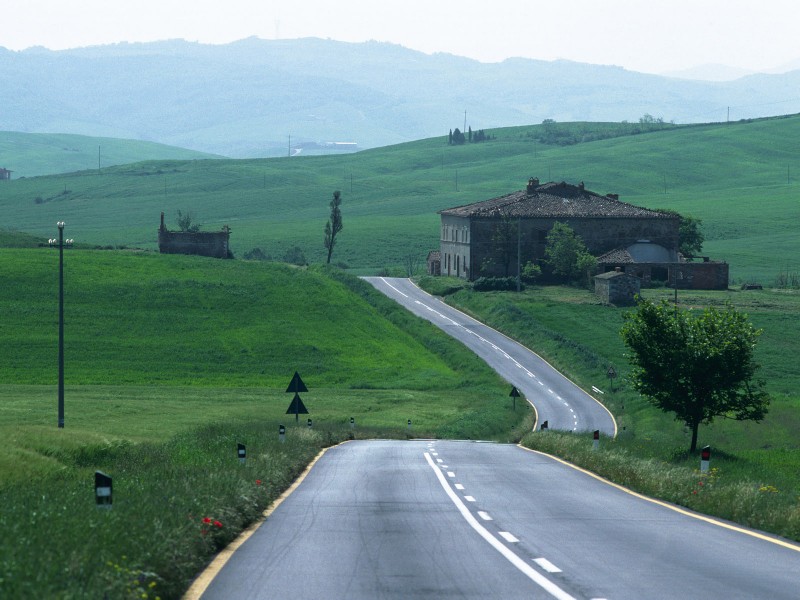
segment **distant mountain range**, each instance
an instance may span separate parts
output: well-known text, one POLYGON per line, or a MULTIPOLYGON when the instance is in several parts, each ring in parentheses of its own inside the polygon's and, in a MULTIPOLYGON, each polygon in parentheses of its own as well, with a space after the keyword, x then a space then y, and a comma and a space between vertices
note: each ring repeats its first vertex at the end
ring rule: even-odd
POLYGON ((177 40, 153 43, 119 44, 60 51, 33 48, 17 52, 0 48, 0 131, 67 133, 146 140, 233 157, 285 156, 290 153, 327 153, 369 148, 440 135, 456 127, 478 129, 556 121, 636 121, 645 114, 679 123, 722 121, 800 112, 800 69, 781 74, 754 74, 731 81, 712 82, 644 74, 615 67, 570 62, 509 59, 499 63, 484 63, 447 54, 429 55, 384 42, 349 43, 318 39, 270 40, 250 38, 226 45, 207 45, 177 40))

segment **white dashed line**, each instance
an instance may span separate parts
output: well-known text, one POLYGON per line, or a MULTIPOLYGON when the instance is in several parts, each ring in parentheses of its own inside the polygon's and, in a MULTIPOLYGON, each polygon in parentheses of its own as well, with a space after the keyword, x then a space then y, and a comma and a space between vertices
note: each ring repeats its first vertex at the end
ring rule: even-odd
POLYGON ((478 511, 478 513, 477 513, 481 518, 482 519, 486 521, 490 521, 494 520, 492 518, 487 512, 483 511, 478 511))
POLYGON ((545 558, 537 558, 533 561, 546 571, 550 573, 558 573, 562 572, 561 570, 548 560, 545 558))
POLYGON ((465 498, 468 502, 474 502, 476 501, 474 497, 472 496, 466 495, 465 498))
POLYGON ((455 486, 456 489, 460 490, 464 490, 464 486, 462 484, 456 483, 455 486))
POLYGON ((505 532, 501 531, 497 533, 507 541, 507 542, 512 543, 516 543, 520 541, 512 534, 508 532, 505 532))
POLYGON ((451 471, 448 471, 447 474, 448 477, 453 478, 455 477, 455 473, 451 471))
POLYGON ((443 459, 436 458, 438 459, 435 460, 439 463, 442 463, 443 461, 443 459))

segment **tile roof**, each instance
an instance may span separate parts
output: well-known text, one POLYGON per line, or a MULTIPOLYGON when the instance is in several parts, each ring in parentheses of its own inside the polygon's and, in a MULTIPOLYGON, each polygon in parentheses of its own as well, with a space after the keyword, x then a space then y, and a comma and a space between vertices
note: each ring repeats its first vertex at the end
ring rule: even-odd
POLYGON ((529 185, 527 190, 522 190, 495 198, 468 205, 441 210, 438 214, 465 217, 508 217, 572 218, 579 217, 630 218, 645 218, 676 219, 675 215, 639 207, 619 201, 614 195, 601 195, 583 188, 583 183, 577 186, 563 182, 551 183, 529 185))

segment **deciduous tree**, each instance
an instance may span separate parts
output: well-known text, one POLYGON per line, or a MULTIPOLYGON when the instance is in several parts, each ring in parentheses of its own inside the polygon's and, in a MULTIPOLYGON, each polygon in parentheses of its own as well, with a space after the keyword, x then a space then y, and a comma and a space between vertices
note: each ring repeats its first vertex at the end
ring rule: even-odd
POLYGON ((759 367, 753 356, 756 343, 761 331, 754 328, 745 315, 728 305, 723 309, 707 308, 698 314, 688 310, 680 310, 663 300, 659 305, 643 299, 635 312, 627 314, 621 333, 624 342, 630 351, 629 358, 632 368, 630 379, 635 389, 663 411, 675 413, 676 419, 685 422, 692 432, 690 451, 696 451, 699 425, 709 424, 718 416, 741 420, 761 420, 767 412, 769 400, 762 381, 753 379, 759 367))

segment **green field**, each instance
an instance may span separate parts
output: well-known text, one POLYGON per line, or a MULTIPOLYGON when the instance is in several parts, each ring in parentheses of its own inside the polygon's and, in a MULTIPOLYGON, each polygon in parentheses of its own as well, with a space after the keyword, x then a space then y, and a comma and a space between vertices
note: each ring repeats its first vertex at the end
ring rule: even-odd
POLYGON ((237 257, 256 247, 274 257, 278 257, 297 244, 312 263, 324 260, 323 231, 333 190, 342 190, 344 226, 333 261, 363 273, 401 266, 408 255, 422 260, 430 249, 438 248, 439 218, 435 211, 501 195, 523 188, 527 179, 583 181, 590 191, 619 193, 622 200, 646 207, 673 209, 702 219, 706 240, 704 252, 715 259, 729 261, 733 281, 755 280, 768 285, 782 272, 800 272, 800 234, 794 225, 800 213, 797 199, 800 158, 795 141, 800 134, 800 116, 731 123, 673 127, 641 133, 628 124, 556 124, 591 139, 593 133, 617 136, 568 146, 549 146, 535 140, 542 125, 491 130, 492 141, 449 147, 443 137, 340 156, 245 160, 152 161, 75 174, 13 180, 0 185, 0 204, 6 227, 50 238, 59 219, 67 222, 67 234, 78 242, 102 246, 155 247, 160 212, 174 228, 177 210, 192 212, 205 230, 217 230, 227 223, 232 229, 231 244, 237 257))
POLYGON ((69 250, 65 257, 65 429, 57 429, 57 253, 49 249, 0 249, 0 498, 0 595, 4 598, 54 597, 177 598, 211 555, 227 543, 281 493, 320 449, 351 437, 440 437, 518 439, 533 425, 532 410, 510 408, 506 386, 477 357, 427 323, 414 318, 360 280, 333 269, 301 269, 273 263, 220 260, 129 251, 69 250), (285 413, 293 396, 284 392, 297 370, 310 390, 301 396, 315 424, 312 430, 285 413), (95 509, 91 477, 97 468, 114 476, 114 509, 108 512, 95 509), (241 468, 235 454, 237 442, 248 444, 248 465, 241 468), (278 424, 288 425, 286 444, 278 443, 278 424), (210 516, 224 525, 208 530, 201 521, 210 516))

